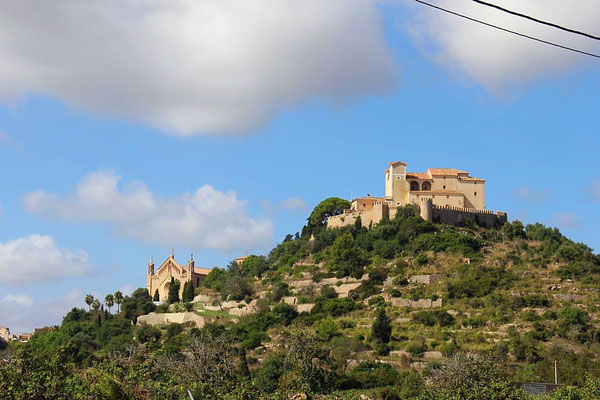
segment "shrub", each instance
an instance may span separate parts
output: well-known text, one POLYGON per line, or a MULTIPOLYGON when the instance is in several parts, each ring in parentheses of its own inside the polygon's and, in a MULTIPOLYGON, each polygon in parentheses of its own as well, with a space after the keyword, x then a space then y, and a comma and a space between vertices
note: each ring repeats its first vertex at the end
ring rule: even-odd
POLYGON ((340 329, 338 325, 334 320, 330 318, 326 318, 319 323, 317 329, 317 333, 320 339, 324 341, 328 341, 332 339, 332 338, 341 334, 340 329))
POLYGON ((137 328, 136 333, 137 340, 141 343, 145 343, 151 341, 158 342, 161 337, 161 333, 160 329, 148 324, 143 324, 137 328))

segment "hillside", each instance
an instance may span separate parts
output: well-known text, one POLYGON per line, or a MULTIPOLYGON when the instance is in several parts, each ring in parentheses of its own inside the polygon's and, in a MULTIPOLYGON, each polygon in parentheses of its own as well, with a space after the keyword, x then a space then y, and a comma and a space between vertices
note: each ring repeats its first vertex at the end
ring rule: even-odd
POLYGON ((460 226, 432 224, 421 219, 415 206, 400 207, 394 219, 384 221, 369 230, 358 221, 354 226, 326 230, 325 219, 347 206, 341 199, 327 199, 314 209, 301 233, 289 235, 266 256, 249 256, 240 267, 235 263, 211 271, 190 302, 154 306, 145 288, 124 299, 119 314, 73 309, 55 331, 37 335, 27 344, 11 344, 2 353, 0 372, 0 397, 9 399, 62 398, 184 399, 189 388, 195 398, 278 399, 293 396, 337 398, 517 399, 528 398, 508 382, 554 382, 554 360, 558 362, 560 384, 566 385, 546 398, 599 398, 600 354, 599 312, 600 257, 584 244, 573 242, 554 229, 538 224, 524 226, 518 220, 496 229, 482 228, 469 219, 460 226), (200 318, 181 324, 158 325, 162 314, 182 315, 186 310, 200 318), (564 397, 568 391, 581 397, 564 397))

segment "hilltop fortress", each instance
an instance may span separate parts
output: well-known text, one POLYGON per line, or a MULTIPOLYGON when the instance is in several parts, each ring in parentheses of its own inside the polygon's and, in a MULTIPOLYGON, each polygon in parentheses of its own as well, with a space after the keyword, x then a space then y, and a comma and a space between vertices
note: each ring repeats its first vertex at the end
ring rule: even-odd
POLYGON ((430 168, 424 173, 406 172, 407 163, 399 161, 389 163, 389 168, 385 170, 385 198, 371 196, 356 198, 351 201, 351 208, 338 215, 330 217, 327 222, 327 228, 335 228, 354 224, 359 216, 363 226, 368 227, 378 223, 384 218, 394 218, 398 207, 413 204, 419 205, 421 217, 430 222, 443 223, 455 225, 466 219, 471 219, 480 225, 489 227, 501 225, 507 220, 507 215, 503 212, 494 213, 490 210, 485 209, 485 179, 472 177, 467 172, 449 168, 430 168))

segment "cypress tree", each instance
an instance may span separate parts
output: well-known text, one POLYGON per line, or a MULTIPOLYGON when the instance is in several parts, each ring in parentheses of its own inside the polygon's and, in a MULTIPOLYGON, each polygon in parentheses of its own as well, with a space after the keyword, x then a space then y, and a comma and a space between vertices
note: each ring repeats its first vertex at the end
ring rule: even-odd
POLYGON ((168 303, 175 303, 180 301, 179 297, 180 283, 179 281, 175 281, 175 280, 172 276, 171 279, 171 283, 169 288, 168 297, 168 303))
POLYGON ((193 285, 191 281, 189 281, 184 284, 183 295, 183 302, 189 302, 193 301, 194 297, 194 289, 193 285))
POLYGON ((154 294, 153 301, 160 301, 160 298, 158 289, 157 288, 154 294))
POLYGON ((391 319, 388 317, 383 308, 377 310, 376 318, 372 326, 372 335, 374 339, 380 343, 386 343, 390 342, 392 329, 391 323, 391 319))

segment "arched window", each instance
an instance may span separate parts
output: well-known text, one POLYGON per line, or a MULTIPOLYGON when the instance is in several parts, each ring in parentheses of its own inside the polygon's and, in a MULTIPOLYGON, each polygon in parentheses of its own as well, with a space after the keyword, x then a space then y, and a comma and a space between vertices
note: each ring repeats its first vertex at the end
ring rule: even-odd
POLYGON ((431 183, 429 182, 423 182, 422 185, 422 190, 425 191, 430 191, 431 189, 431 183))
POLYGON ((419 183, 416 181, 411 181, 410 184, 410 190, 413 191, 418 191, 420 190, 419 183))

